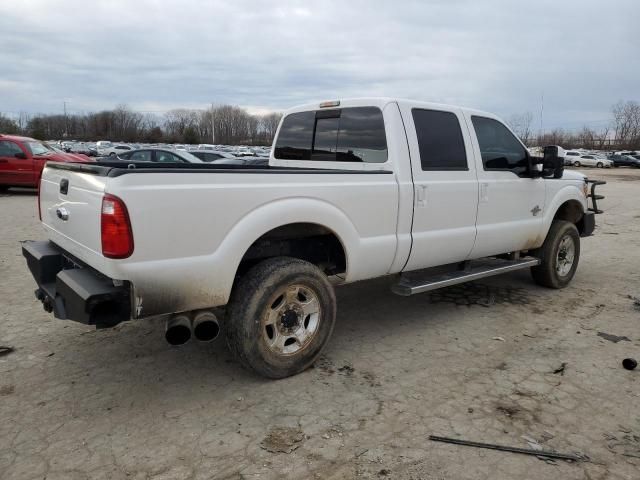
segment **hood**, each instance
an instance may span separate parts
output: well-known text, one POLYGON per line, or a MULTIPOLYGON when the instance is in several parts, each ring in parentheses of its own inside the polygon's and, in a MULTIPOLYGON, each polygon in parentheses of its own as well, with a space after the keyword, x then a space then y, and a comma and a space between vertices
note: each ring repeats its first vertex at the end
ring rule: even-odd
POLYGON ((83 154, 71 153, 53 152, 49 155, 47 155, 47 160, 62 162, 80 162, 84 163, 92 161, 89 157, 83 154))
POLYGON ((569 170, 565 169, 563 173, 562 179, 567 180, 584 181, 587 177, 583 174, 579 172, 573 170, 569 170))

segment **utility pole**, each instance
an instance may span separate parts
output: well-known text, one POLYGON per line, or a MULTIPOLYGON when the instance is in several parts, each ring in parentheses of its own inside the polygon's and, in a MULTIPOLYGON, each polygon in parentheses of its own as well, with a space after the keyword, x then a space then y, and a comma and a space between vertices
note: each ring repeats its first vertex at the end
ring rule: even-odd
POLYGON ((64 114, 65 124, 65 130, 63 136, 65 139, 68 135, 68 123, 67 116, 66 101, 63 101, 64 114))
POLYGON ((211 107, 211 115, 212 135, 212 144, 215 145, 215 132, 214 113, 214 105, 212 102, 211 107))
POLYGON ((540 120, 540 136, 544 135, 543 134, 543 120, 544 100, 544 92, 542 92, 541 101, 540 120))

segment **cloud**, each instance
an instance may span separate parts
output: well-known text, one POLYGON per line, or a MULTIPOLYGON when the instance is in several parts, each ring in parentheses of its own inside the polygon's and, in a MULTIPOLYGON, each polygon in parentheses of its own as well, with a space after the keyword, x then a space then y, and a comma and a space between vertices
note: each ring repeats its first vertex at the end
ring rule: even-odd
POLYGON ((0 111, 59 112, 65 100, 71 111, 91 111, 124 103, 142 110, 161 112, 178 106, 203 107, 213 102, 250 106, 255 111, 277 110, 312 100, 374 95, 394 96, 458 104, 490 110, 504 116, 531 110, 538 117, 544 93, 544 126, 580 127, 586 121, 592 125, 608 121, 610 106, 620 99, 638 100, 637 79, 640 73, 637 20, 640 16, 640 1, 620 0, 614 3, 594 0, 512 2, 504 0, 413 1, 356 0, 347 2, 335 0, 313 2, 285 0, 277 2, 244 1, 146 0, 139 1, 27 0, 0 4, 0 111))

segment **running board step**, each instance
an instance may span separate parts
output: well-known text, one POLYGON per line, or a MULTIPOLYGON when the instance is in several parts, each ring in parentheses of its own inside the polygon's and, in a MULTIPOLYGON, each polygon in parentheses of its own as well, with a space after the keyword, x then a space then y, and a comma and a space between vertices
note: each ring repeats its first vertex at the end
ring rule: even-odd
POLYGON ((427 270, 414 271, 401 274, 399 282, 392 286, 392 291, 398 295, 407 296, 479 279, 517 270, 528 268, 539 265, 540 259, 532 257, 523 257, 517 260, 493 259, 484 259, 470 262, 467 269, 451 271, 444 273, 434 274, 427 270))

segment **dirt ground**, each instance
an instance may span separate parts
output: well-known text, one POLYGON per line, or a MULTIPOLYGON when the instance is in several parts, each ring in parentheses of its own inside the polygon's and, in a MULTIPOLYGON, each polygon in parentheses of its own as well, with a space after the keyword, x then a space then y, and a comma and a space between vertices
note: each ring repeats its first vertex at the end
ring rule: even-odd
POLYGON ((0 345, 11 345, 16 351, 0 357, 0 479, 338 479, 357 478, 430 479, 639 479, 640 471, 640 368, 630 372, 620 367, 623 357, 640 358, 640 309, 631 297, 640 297, 640 170, 583 170, 610 183, 599 189, 606 196, 595 237, 585 239, 578 273, 570 287, 558 292, 535 286, 526 271, 452 289, 405 298, 392 295, 389 278, 338 288, 338 324, 326 352, 316 366, 295 378, 268 382, 238 367, 221 339, 211 344, 190 343, 177 349, 164 344, 162 321, 130 322, 109 330, 96 330, 79 324, 52 319, 32 296, 35 285, 20 254, 19 239, 42 239, 33 193, 15 192, 0 196, 0 345), (589 456, 584 462, 548 462, 531 456, 432 442, 430 434, 529 448, 533 446, 589 456))

